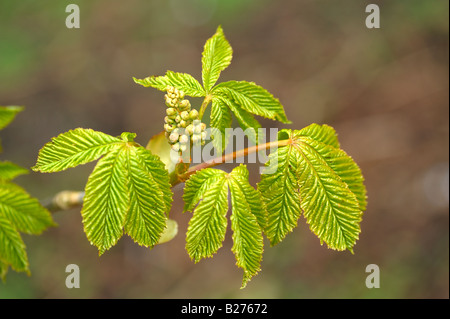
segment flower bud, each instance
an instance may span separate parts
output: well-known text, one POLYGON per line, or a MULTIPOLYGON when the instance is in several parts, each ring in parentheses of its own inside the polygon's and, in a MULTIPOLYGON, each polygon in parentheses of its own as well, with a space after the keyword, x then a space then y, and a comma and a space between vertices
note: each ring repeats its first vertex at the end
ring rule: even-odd
POLYGON ((181 135, 179 138, 179 143, 183 144, 187 144, 189 141, 189 137, 186 135, 181 135))
POLYGON ((189 100, 182 100, 180 103, 180 107, 184 109, 188 108, 190 107, 190 103, 189 100))
POLYGON ((190 116, 189 117, 189 112, 185 111, 182 111, 180 114, 181 118, 184 120, 188 120, 190 116))
POLYGON ((179 134, 176 132, 172 132, 169 137, 169 141, 173 143, 177 142, 179 137, 179 134))
POLYGON ((186 130, 186 134, 191 135, 193 134, 194 127, 193 124, 191 124, 187 126, 185 132, 186 130))
POLYGON ((184 145, 180 145, 179 150, 182 152, 186 151, 187 147, 187 145, 183 144, 184 145))
POLYGON ((171 146, 172 150, 177 151, 181 150, 180 149, 180 144, 178 143, 176 143, 171 146))
POLYGON ((189 116, 192 120, 194 120, 198 119, 198 116, 199 114, 197 110, 194 109, 190 111, 189 116))
POLYGON ((204 131, 205 131, 206 127, 206 124, 205 123, 201 123, 200 127, 201 125, 201 130, 204 131))
POLYGON ((181 116, 179 115, 178 114, 175 118, 175 122, 179 123, 181 120, 181 116))
POLYGON ((201 141, 201 136, 197 134, 195 134, 192 136, 192 140, 194 145, 197 144, 201 141))
POLYGON ((201 139, 202 141, 206 140, 206 135, 207 135, 205 131, 204 130, 201 134, 201 139))
POLYGON ((179 95, 179 99, 182 99, 180 100, 184 99, 185 96, 185 92, 181 90, 179 90, 179 94, 177 95, 179 95))
POLYGON ((176 114, 178 112, 173 108, 169 108, 166 110, 166 114, 169 116, 172 116, 176 114))
POLYGON ((184 128, 187 126, 187 122, 183 120, 182 119, 178 125, 179 127, 184 128))
POLYGON ((165 124, 164 126, 164 130, 169 133, 173 131, 174 129, 174 127, 173 126, 169 124, 165 124))
POLYGON ((193 133, 196 134, 201 134, 202 131, 201 126, 202 125, 194 125, 193 133))

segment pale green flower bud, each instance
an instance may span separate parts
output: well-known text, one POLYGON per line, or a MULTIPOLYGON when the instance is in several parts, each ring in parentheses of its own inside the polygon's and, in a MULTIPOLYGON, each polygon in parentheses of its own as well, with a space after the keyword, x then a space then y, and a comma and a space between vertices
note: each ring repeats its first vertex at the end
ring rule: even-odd
POLYGON ((184 145, 180 145, 179 149, 181 152, 185 152, 187 148, 187 145, 183 144, 184 145))
POLYGON ((188 120, 190 118, 189 114, 190 113, 186 111, 182 111, 180 114, 181 118, 184 120, 188 120))
POLYGON ((201 134, 201 140, 204 140, 202 141, 206 140, 206 134, 207 136, 206 132, 203 131, 201 134))
POLYGON ((197 110, 194 109, 190 111, 189 116, 192 120, 194 120, 198 119, 198 116, 199 114, 197 110))
POLYGON ((178 113, 177 112, 174 108, 169 108, 166 110, 166 114, 169 116, 172 116, 178 113))
POLYGON ((194 134, 192 137, 193 144, 198 144, 201 140, 201 136, 197 134, 194 134))
POLYGON ((191 124, 187 126, 185 132, 186 130, 186 134, 191 135, 193 134, 194 127, 193 124, 191 124))
POLYGON ((183 120, 182 119, 178 125, 179 127, 184 128, 187 126, 187 122, 183 120))
POLYGON ((180 103, 180 107, 183 108, 183 109, 188 108, 191 106, 189 100, 182 100, 180 103))
POLYGON ((171 146, 172 150, 177 151, 181 150, 180 149, 180 144, 178 143, 176 143, 171 146))
POLYGON ((179 123, 181 120, 181 116, 179 115, 178 114, 175 118, 175 122, 179 123))
POLYGON ((181 135, 179 138, 179 143, 183 144, 187 144, 189 141, 189 137, 186 135, 181 135))
POLYGON ((196 134, 201 134, 202 131, 201 126, 202 125, 194 125, 194 128, 193 133, 196 134))
POLYGON ((165 131, 170 133, 171 132, 175 129, 174 128, 173 126, 169 124, 165 124, 164 127, 164 129, 165 131))
POLYGON ((184 99, 185 95, 185 92, 181 90, 179 90, 179 99, 182 99, 180 100, 184 99))
POLYGON ((179 138, 179 134, 176 132, 172 132, 169 137, 169 141, 173 143, 177 142, 179 138))

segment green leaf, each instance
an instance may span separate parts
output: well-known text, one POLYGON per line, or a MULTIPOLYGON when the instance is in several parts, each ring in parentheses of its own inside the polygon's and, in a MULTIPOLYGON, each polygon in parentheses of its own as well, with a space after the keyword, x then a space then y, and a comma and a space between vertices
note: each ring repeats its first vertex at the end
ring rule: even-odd
POLYGON ((250 140, 251 141, 256 144, 259 144, 259 140, 262 138, 258 134, 258 129, 262 127, 259 122, 253 117, 253 115, 243 109, 239 105, 235 103, 231 100, 227 100, 226 98, 222 97, 217 97, 216 95, 215 99, 219 99, 224 104, 228 106, 237 120, 240 126, 250 140))
POLYGON ((352 249, 359 236, 362 212, 365 207, 365 201, 366 193, 361 172, 354 161, 343 151, 334 146, 338 146, 335 131, 328 126, 320 126, 315 124, 300 131, 283 130, 280 134, 288 134, 291 141, 289 145, 281 147, 271 154, 268 167, 272 169, 271 174, 263 174, 257 188, 261 193, 264 204, 268 212, 268 225, 264 231, 273 245, 281 241, 294 227, 302 209, 312 231, 330 248, 338 250, 352 249))
POLYGON ((152 76, 142 79, 133 78, 136 83, 141 85, 145 87, 152 87, 157 89, 161 91, 166 91, 168 86, 172 86, 178 89, 183 91, 187 96, 196 97, 201 97, 205 96, 205 92, 202 86, 195 78, 190 75, 186 73, 182 73, 170 71, 167 71, 165 76, 152 76))
POLYGON ((229 139, 229 135, 226 130, 227 128, 231 128, 232 120, 230 111, 228 107, 220 97, 213 97, 212 101, 212 105, 210 119, 210 125, 212 129, 211 135, 215 137, 213 140, 214 146, 220 154, 224 151, 228 143, 229 139), (217 138, 220 132, 221 139, 217 138))
POLYGON ((267 166, 266 173, 261 175, 261 180, 258 184, 258 190, 260 191, 262 200, 267 210, 268 217, 265 232, 272 246, 282 241, 286 235, 294 229, 297 225, 297 221, 301 213, 300 200, 298 190, 298 183, 296 174, 296 170, 298 159, 293 151, 291 147, 280 147, 278 150, 270 154, 267 166))
POLYGON ((260 194, 248 183, 248 172, 245 166, 241 165, 228 174, 220 170, 208 168, 200 171, 193 175, 186 183, 183 198, 185 202, 185 210, 195 211, 189 223, 186 248, 192 259, 197 262, 203 258, 212 256, 222 246, 227 226, 228 194, 230 190, 232 207, 231 226, 233 233, 233 245, 232 250, 235 255, 238 267, 244 268, 244 275, 242 286, 243 289, 249 280, 260 271, 260 263, 262 259, 263 245, 262 227, 266 222, 266 215, 261 203, 260 194))
POLYGON ((209 93, 211 89, 217 81, 219 79, 220 73, 230 65, 232 58, 233 51, 229 43, 226 39, 223 32, 222 28, 219 26, 215 34, 210 38, 209 38, 205 44, 203 53, 202 54, 202 75, 203 85, 207 94, 209 93))
POLYGON ((23 107, 17 106, 0 106, 0 130, 4 128, 12 122, 17 114, 23 110, 23 107))
MULTIPOLYGON (((24 243, 21 238, 19 233, 15 229, 9 220, 2 214, 0 214, 0 262, 11 266, 12 269, 18 272, 27 272, 29 275, 29 265, 24 243)), ((3 270, 2 273, 6 271, 3 270)))
POLYGON ((186 245, 186 249, 190 257, 196 262, 206 257, 211 257, 222 245, 224 239, 227 226, 226 214, 228 210, 228 189, 224 171, 207 168, 198 172, 194 175, 186 182, 184 198, 186 204, 184 208, 191 211, 201 198, 202 199, 195 209, 193 217, 190 219, 187 232, 186 245))
POLYGON ((42 233, 47 228, 55 225, 49 212, 40 204, 38 200, 32 197, 22 188, 12 183, 0 183, 0 213, 9 220, 16 230, 29 234, 33 234, 37 235, 42 233))
POLYGON ((225 96, 235 104, 239 105, 244 110, 252 114, 279 121, 285 123, 291 123, 286 117, 284 109, 279 100, 266 90, 252 82, 240 81, 230 81, 226 82, 223 82, 214 87, 213 94, 225 96))
POLYGON ((38 171, 49 172, 59 171, 95 160, 101 157, 89 178, 85 190, 82 213, 84 229, 89 241, 98 248, 100 255, 116 244, 123 234, 124 229, 138 244, 148 247, 157 244, 166 226, 166 213, 170 211, 172 200, 172 193, 170 189, 169 176, 164 164, 160 158, 133 141, 137 134, 125 132, 121 134, 120 139, 88 129, 78 129, 61 134, 55 138, 42 149, 39 155, 37 165, 33 168, 38 171))
POLYGON ((37 163, 32 169, 41 172, 56 172, 60 171, 96 160, 106 153, 117 147, 118 143, 124 142, 119 139, 103 133, 89 129, 78 128, 61 134, 43 147, 39 153, 37 163))
POLYGON ((237 262, 237 266, 244 270, 244 274, 241 288, 245 288, 249 280, 259 272, 263 251, 263 238, 261 225, 265 224, 265 216, 264 211, 261 205, 259 194, 248 182, 248 172, 245 166, 239 166, 232 171, 228 183, 230 189, 232 209, 231 222, 231 227, 233 231, 233 245, 232 250, 235 255, 237 262))
POLYGON ((145 148, 131 148, 127 150, 128 189, 130 196, 130 206, 126 218, 124 228, 126 232, 139 244, 147 247, 151 247, 157 244, 166 226, 166 212, 170 211, 172 199, 168 174, 159 158, 151 154, 145 148))
POLYGON ((29 173, 28 172, 28 170, 13 163, 8 161, 2 161, 4 162, 0 162, 0 183, 3 179, 3 181, 9 181, 21 175, 29 173))
POLYGON ((100 159, 88 180, 83 201, 82 215, 85 232, 89 241, 98 248, 100 255, 116 244, 123 234, 123 228, 129 206, 129 201, 130 195, 127 186, 127 156, 125 148, 119 148, 109 153, 100 159))

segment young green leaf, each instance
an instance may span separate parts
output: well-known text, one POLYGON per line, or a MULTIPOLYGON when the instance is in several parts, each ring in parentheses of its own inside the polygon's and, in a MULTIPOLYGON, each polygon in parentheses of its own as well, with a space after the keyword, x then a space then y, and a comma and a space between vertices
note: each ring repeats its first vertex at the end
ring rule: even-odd
POLYGON ((268 166, 273 174, 263 174, 258 187, 268 212, 268 225, 264 231, 273 245, 279 242, 295 227, 301 208, 312 231, 332 249, 341 250, 349 249, 351 251, 359 236, 362 213, 365 208, 365 199, 366 193, 361 172, 354 161, 343 151, 335 147, 338 144, 334 130, 328 126, 313 125, 299 131, 282 130, 279 134, 288 134, 291 144, 280 148, 271 154, 268 166))
POLYGON ((95 160, 102 156, 88 180, 83 201, 82 215, 85 232, 89 241, 96 246, 101 254, 116 244, 121 237, 124 231, 139 244, 147 247, 156 245, 166 226, 166 215, 171 207, 172 197, 168 173, 160 159, 133 141, 137 134, 125 132, 118 138, 88 129, 77 129, 62 134, 55 138, 42 149, 39 155, 37 164, 33 169, 37 171, 48 172, 59 171, 95 160))
POLYGON ((259 122, 253 117, 253 115, 243 109, 237 104, 233 102, 233 101, 221 96, 215 96, 212 101, 218 100, 224 105, 228 106, 237 120, 240 126, 246 134, 247 136, 253 143, 258 144, 260 137, 258 134, 258 129, 262 127, 259 122))
POLYGON ((224 151, 228 143, 229 139, 229 135, 226 130, 227 128, 231 128, 232 123, 232 119, 230 111, 228 107, 220 97, 213 97, 212 101, 212 105, 210 119, 210 125, 212 129, 211 135, 215 137, 213 140, 214 146, 220 154, 224 151), (221 138, 217 138, 218 135, 221 138))
POLYGON ((89 241, 98 248, 100 255, 116 244, 123 234, 123 228, 130 201, 130 195, 127 186, 127 156, 125 148, 118 148, 110 152, 100 159, 91 175, 89 177, 85 190, 85 195, 83 201, 82 215, 85 233, 89 241))
POLYGON ((130 206, 126 218, 124 228, 125 232, 139 244, 147 247, 151 247, 158 243, 160 237, 166 227, 166 213, 170 211, 172 199, 172 194, 170 190, 169 178, 162 162, 155 156, 151 154, 141 146, 140 148, 128 148, 126 154, 127 157, 126 162, 128 174, 128 191, 130 195, 130 206))
POLYGON ((193 217, 190 219, 186 239, 186 248, 189 255, 196 262, 206 257, 211 257, 222 245, 224 239, 227 226, 226 214, 228 210, 228 190, 226 182, 226 173, 222 171, 208 168, 198 172, 189 179, 186 183, 183 198, 185 202, 185 210, 193 211, 195 206, 198 205, 195 209, 193 217))
POLYGON ((203 53, 202 54, 202 75, 203 85, 207 94, 209 93, 211 89, 217 81, 219 79, 220 73, 230 65, 232 58, 233 51, 229 43, 226 39, 223 32, 222 28, 219 26, 215 34, 210 38, 209 38, 205 44, 203 53))
POLYGON ((237 266, 244 270, 244 274, 241 288, 245 288, 249 280, 259 272, 263 251, 263 238, 261 226, 265 224, 266 217, 260 201, 260 197, 258 193, 248 182, 248 169, 244 166, 239 166, 232 171, 228 180, 228 184, 230 189, 232 210, 231 221, 231 227, 233 231, 233 245, 232 250, 235 255, 237 262, 237 266))
POLYGON ((9 181, 15 178, 20 175, 27 174, 28 170, 8 161, 2 161, 4 162, 0 162, 0 182, 3 181, 9 181))
POLYGON ((265 233, 272 245, 279 243, 283 238, 297 226, 297 221, 301 213, 300 200, 298 192, 298 183, 296 173, 296 169, 298 160, 295 154, 290 147, 280 147, 278 150, 270 154, 267 170, 269 173, 261 175, 261 180, 258 184, 258 190, 260 191, 262 200, 266 207, 268 215, 265 233))
POLYGON ((32 169, 44 173, 61 171, 96 160, 106 153, 117 147, 118 143, 122 143, 122 140, 100 132, 89 129, 78 128, 61 134, 43 147, 39 153, 37 163, 32 169))
MULTIPOLYGON (((8 219, 4 215, 0 213, 0 263, 6 264, 10 266, 14 270, 18 272, 27 272, 29 275, 29 265, 24 243, 21 238, 20 235, 8 219)), ((6 275, 6 270, 2 269, 2 275, 6 275)))
POLYGON ((12 225, 17 231, 29 234, 39 235, 47 228, 55 225, 49 212, 40 204, 38 200, 32 197, 23 189, 17 185, 9 182, 0 182, 0 214, 7 218, 12 225))
POLYGON ((138 79, 133 77, 135 83, 139 84, 145 87, 152 87, 157 89, 161 91, 166 91, 168 86, 172 86, 178 89, 183 91, 187 96, 196 97, 201 97, 205 96, 205 92, 202 86, 195 78, 188 74, 170 71, 167 71, 165 76, 152 76, 142 79, 138 79))
POLYGON ((221 95, 225 97, 233 103, 239 105, 244 110, 252 114, 279 121, 285 123, 291 123, 287 118, 283 107, 279 101, 270 93, 268 91, 252 82, 240 81, 229 81, 227 82, 223 82, 214 87, 213 92, 214 95, 221 95))
POLYGON ((23 110, 23 107, 17 106, 0 106, 0 130, 4 128, 12 122, 17 114, 23 110))
POLYGON ((235 255, 238 267, 243 268, 244 274, 242 288, 246 286, 247 282, 260 271, 260 266, 263 250, 263 243, 262 228, 266 222, 266 215, 261 203, 259 193, 248 183, 248 172, 245 166, 238 166, 229 174, 219 170, 209 168, 201 170, 195 174, 186 182, 185 191, 183 198, 185 202, 185 210, 195 211, 189 223, 186 248, 190 256, 196 262, 203 258, 212 256, 222 246, 227 226, 228 194, 230 190, 232 207, 231 226, 233 233, 233 245, 232 250, 235 255))

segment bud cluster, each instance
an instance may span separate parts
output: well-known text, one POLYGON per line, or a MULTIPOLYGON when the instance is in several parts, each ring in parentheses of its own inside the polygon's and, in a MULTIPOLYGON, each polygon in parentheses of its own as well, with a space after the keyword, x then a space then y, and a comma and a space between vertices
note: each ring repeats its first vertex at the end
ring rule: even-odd
POLYGON ((167 107, 164 128, 166 136, 174 151, 184 152, 192 139, 193 145, 200 144, 204 145, 206 136, 206 124, 203 123, 198 119, 199 115, 198 111, 194 109, 191 110, 191 105, 188 99, 184 99, 184 92, 168 85, 167 89, 167 93, 165 96, 165 103, 167 107))

